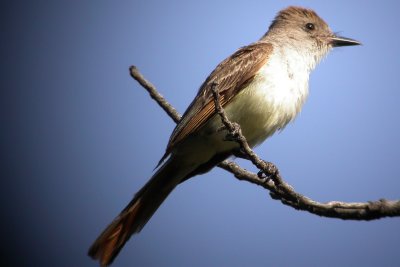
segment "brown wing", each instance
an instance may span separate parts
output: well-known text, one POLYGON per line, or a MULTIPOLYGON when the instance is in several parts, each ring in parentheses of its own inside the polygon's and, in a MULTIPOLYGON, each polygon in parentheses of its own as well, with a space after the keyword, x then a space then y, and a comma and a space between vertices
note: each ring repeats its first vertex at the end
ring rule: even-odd
POLYGON ((232 55, 220 63, 212 73, 207 78, 200 88, 197 95, 184 114, 181 120, 174 130, 171 136, 167 147, 165 156, 169 154, 175 145, 204 125, 215 113, 215 108, 211 88, 213 82, 217 83, 219 92, 221 96, 220 99, 222 106, 226 105, 232 98, 252 80, 257 72, 267 61, 272 50, 272 45, 268 43, 258 42, 241 48, 232 55))

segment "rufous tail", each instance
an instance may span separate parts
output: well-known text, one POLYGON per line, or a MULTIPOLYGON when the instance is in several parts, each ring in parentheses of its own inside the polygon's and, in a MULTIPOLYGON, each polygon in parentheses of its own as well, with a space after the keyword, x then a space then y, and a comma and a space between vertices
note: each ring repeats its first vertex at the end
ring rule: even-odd
POLYGON ((144 226, 167 197, 182 179, 183 174, 175 173, 183 168, 177 168, 176 163, 173 159, 169 159, 154 175, 144 187, 135 195, 133 199, 101 234, 89 249, 88 255, 95 259, 99 260, 101 266, 106 266, 110 265, 122 248, 132 235, 140 232, 144 226))

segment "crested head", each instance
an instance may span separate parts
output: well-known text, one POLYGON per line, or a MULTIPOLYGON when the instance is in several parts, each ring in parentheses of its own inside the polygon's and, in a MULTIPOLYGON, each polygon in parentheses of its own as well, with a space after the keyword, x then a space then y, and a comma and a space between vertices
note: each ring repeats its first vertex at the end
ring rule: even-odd
POLYGON ((285 47, 297 52, 305 58, 308 66, 313 69, 320 60, 330 51, 333 46, 330 38, 334 35, 326 22, 321 18, 313 10, 300 7, 295 7, 291 6, 279 12, 271 24, 268 31, 261 40, 265 40, 281 47, 285 47))
POLYGON ((294 7, 292 6, 280 11, 276 16, 269 28, 269 30, 265 36, 267 38, 292 47, 297 51, 312 59, 315 66, 329 51, 332 47, 329 39, 333 34, 326 22, 316 14, 313 10, 300 7, 294 7))
POLYGON ((302 24, 304 27, 304 23, 312 23, 319 24, 325 30, 330 31, 329 27, 323 19, 318 16, 314 10, 301 7, 290 6, 280 11, 276 16, 269 28, 270 30, 274 28, 286 27, 289 25, 302 24))
POLYGON ((322 18, 318 16, 316 12, 310 9, 291 6, 280 11, 271 24, 268 31, 261 39, 261 41, 266 41, 290 48, 298 52, 311 60, 311 65, 315 66, 333 47, 337 46, 352 45, 356 45, 361 43, 351 39, 336 36, 331 30, 327 24, 322 18))

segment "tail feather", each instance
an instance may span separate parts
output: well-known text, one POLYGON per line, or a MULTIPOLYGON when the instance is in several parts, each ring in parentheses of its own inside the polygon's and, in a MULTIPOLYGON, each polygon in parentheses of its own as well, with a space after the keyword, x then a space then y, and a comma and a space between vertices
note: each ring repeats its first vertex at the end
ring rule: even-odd
POLYGON ((124 245, 134 233, 139 233, 158 208, 185 175, 182 171, 182 168, 177 168, 177 160, 169 159, 157 172, 149 181, 135 196, 129 204, 125 208, 102 233, 93 244, 88 251, 88 255, 94 259, 98 259, 101 266, 108 266, 115 258, 124 245), (175 171, 181 170, 181 174, 175 171))

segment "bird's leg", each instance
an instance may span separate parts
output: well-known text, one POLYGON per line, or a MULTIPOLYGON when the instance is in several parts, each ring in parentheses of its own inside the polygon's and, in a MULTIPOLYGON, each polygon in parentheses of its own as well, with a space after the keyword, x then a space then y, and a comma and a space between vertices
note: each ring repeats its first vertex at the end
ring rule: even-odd
POLYGON ((226 129, 228 128, 224 125, 223 125, 217 129, 217 132, 226 131, 227 131, 226 135, 224 139, 225 141, 229 141, 238 142, 240 138, 240 135, 241 129, 239 124, 235 122, 231 122, 232 130, 226 129))
POLYGON ((267 182, 272 179, 274 180, 274 183, 276 183, 276 179, 274 179, 278 174, 278 169, 273 163, 262 160, 265 166, 265 168, 261 169, 257 174, 257 176, 261 179, 265 179, 266 183, 267 182))

